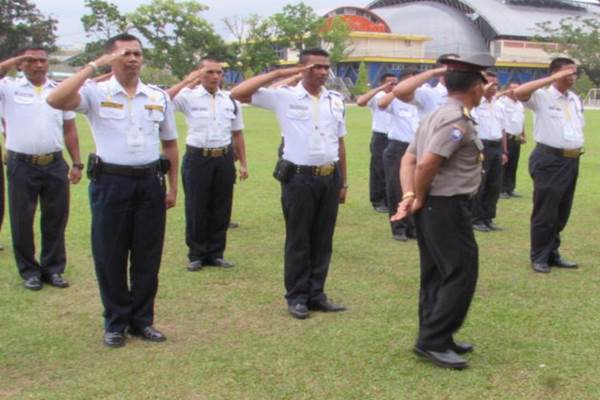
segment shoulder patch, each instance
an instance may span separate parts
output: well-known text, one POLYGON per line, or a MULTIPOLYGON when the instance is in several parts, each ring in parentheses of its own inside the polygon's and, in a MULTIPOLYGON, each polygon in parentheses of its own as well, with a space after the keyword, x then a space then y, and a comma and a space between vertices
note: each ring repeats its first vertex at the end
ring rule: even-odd
POLYGON ((453 124, 452 126, 452 130, 450 140, 454 142, 458 142, 462 140, 465 134, 464 128, 460 127, 461 126, 457 124, 453 124))

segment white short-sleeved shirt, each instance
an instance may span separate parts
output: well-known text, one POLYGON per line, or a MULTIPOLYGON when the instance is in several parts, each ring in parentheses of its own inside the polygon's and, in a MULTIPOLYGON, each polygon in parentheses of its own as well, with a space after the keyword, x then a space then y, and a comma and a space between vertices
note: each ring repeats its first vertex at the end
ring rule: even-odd
POLYGON ((477 123, 476 128, 479 138, 483 140, 498 141, 502 140, 503 115, 502 108, 498 105, 496 100, 489 101, 484 97, 481 101, 479 106, 472 110, 471 114, 476 122, 477 123))
POLYGON ((232 132, 244 129, 241 105, 231 98, 229 92, 218 90, 213 97, 202 85, 192 88, 185 88, 172 100, 176 110, 185 114, 188 130, 186 143, 190 146, 204 148, 215 148, 228 146, 231 142, 232 132))
POLYGON ((166 93, 157 87, 146 85, 139 80, 134 97, 130 98, 114 76, 109 80, 98 83, 89 80, 80 90, 81 102, 76 110, 86 115, 89 120, 96 145, 96 153, 104 162, 122 165, 142 165, 157 161, 160 154, 159 146, 160 140, 175 140, 177 136, 173 107, 166 93))
POLYGON ((497 104, 501 107, 503 118, 503 130, 508 134, 515 136, 520 136, 524 129, 525 116, 524 107, 520 101, 511 99, 507 96, 504 96, 499 99, 497 104))
POLYGON ((309 94, 300 82, 297 86, 285 86, 274 89, 261 88, 252 97, 252 105, 273 111, 276 115, 283 133, 284 141, 283 159, 298 165, 318 166, 337 161, 339 148, 339 138, 346 136, 345 117, 345 110, 342 96, 339 93, 322 88, 319 98, 314 97, 309 94))
POLYGON ((580 98, 572 92, 568 91, 563 94, 552 85, 547 88, 540 89, 534 92, 529 100, 523 104, 534 111, 534 137, 535 141, 552 147, 564 149, 576 149, 582 147, 584 143, 583 129, 585 125, 583 113, 583 107, 580 98))
POLYGON ((64 138, 63 121, 75 118, 75 112, 64 112, 50 107, 46 101, 46 97, 57 86, 56 82, 48 80, 39 88, 35 86, 24 77, 14 80, 6 78, 0 81, 0 103, 4 120, 6 124, 6 148, 11 151, 33 155, 38 154, 45 154, 64 150, 64 138))
POLYGON ((415 133, 419 125, 419 115, 417 107, 415 105, 404 102, 398 99, 394 99, 387 108, 386 111, 391 118, 390 121, 390 129, 388 135, 388 139, 410 143, 414 138, 415 133))
POLYGON ((419 112, 420 119, 423 120, 428 115, 436 110, 448 100, 448 92, 446 87, 440 82, 433 88, 428 82, 416 89, 414 95, 413 104, 416 105, 419 112))
POLYGON ((366 105, 371 109, 372 115, 372 131, 377 133, 388 134, 390 125, 390 115, 385 110, 381 109, 378 105, 379 100, 387 94, 383 91, 379 91, 366 105))

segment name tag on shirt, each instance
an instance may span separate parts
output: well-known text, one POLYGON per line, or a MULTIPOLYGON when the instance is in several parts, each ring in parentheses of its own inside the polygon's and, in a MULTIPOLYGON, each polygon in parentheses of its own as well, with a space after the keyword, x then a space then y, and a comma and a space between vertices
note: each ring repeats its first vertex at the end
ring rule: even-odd
POLYGON ((117 109, 123 109, 124 107, 124 105, 123 104, 109 101, 102 101, 100 104, 101 108, 102 107, 117 109))
POLYGON ((14 93, 14 101, 19 104, 32 104, 34 101, 34 94, 30 93, 22 92, 18 92, 18 91, 14 93))
POLYGON ((162 112, 164 112, 164 108, 162 105, 158 105, 148 104, 143 107, 147 110, 151 110, 162 112))

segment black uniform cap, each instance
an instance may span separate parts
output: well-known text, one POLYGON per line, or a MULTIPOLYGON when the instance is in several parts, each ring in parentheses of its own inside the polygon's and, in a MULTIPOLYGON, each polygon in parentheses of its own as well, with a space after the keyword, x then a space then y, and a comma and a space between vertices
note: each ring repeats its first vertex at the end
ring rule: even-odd
MULTIPOLYGON (((456 57, 451 55, 446 57, 442 57, 438 59, 439 63, 447 66, 447 71, 460 72, 481 72, 495 65, 496 58, 487 53, 481 53, 463 57, 456 57)), ((484 75, 484 79, 487 83, 487 80, 484 75)))

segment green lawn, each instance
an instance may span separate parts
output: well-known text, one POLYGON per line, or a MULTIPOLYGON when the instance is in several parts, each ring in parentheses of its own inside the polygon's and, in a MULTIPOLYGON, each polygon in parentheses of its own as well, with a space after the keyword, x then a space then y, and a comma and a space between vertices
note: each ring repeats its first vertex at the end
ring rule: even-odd
MULTIPOLYGON (((0 239, 7 249, 0 256, 0 399, 454 399, 600 399, 600 378, 597 373, 600 356, 600 284, 598 226, 600 210, 600 111, 587 112, 587 153, 583 156, 575 204, 562 246, 564 257, 577 260, 583 266, 577 271, 554 270, 550 275, 533 274, 528 264, 529 218, 531 207, 531 183, 526 170, 531 141, 523 149, 517 190, 526 196, 520 199, 500 200, 497 222, 505 231, 477 235, 480 248, 480 279, 469 317, 458 339, 474 342, 477 351, 469 357, 471 368, 462 372, 441 370, 417 359, 411 351, 416 332, 419 272, 416 242, 394 243, 385 216, 372 211, 368 198, 368 150, 370 119, 367 109, 348 109, 349 199, 340 209, 327 291, 332 298, 348 305, 349 312, 337 314, 315 314, 301 322, 288 317, 284 301, 282 264, 284 232, 278 184, 271 176, 280 132, 272 115, 262 110, 245 108, 247 150, 251 179, 236 186, 233 218, 242 225, 229 233, 226 257, 237 264, 232 270, 209 269, 194 273, 187 272, 182 188, 176 209, 170 210, 156 311, 156 326, 169 337, 165 344, 152 344, 131 338, 125 348, 114 350, 103 347, 101 308, 90 251, 90 215, 87 197, 87 181, 72 187, 71 216, 67 233, 68 263, 66 277, 73 285, 65 291, 46 286, 40 293, 25 290, 14 266, 7 218, 0 239)), ((78 120, 83 154, 93 149, 86 121, 78 120)), ((183 119, 178 116, 182 146, 185 134, 183 119)))

